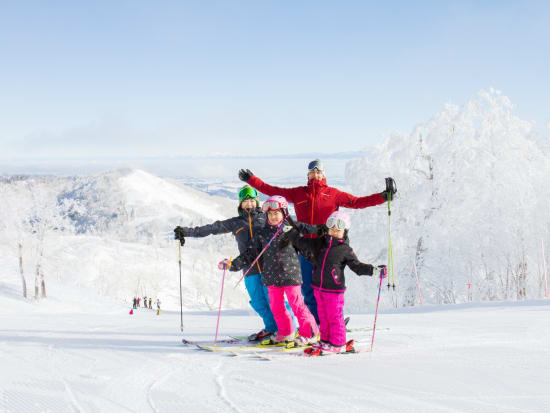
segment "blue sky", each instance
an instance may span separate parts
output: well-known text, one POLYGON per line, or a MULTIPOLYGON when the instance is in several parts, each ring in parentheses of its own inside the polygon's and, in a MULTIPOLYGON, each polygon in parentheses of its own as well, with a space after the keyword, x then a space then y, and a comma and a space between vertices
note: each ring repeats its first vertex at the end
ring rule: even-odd
POLYGON ((326 153, 360 150, 396 130, 409 133, 415 124, 426 121, 440 111, 446 102, 462 104, 482 89, 497 88, 510 98, 522 119, 537 121, 537 129, 548 135, 550 118, 550 6, 544 1, 342 1, 255 1, 92 1, 37 1, 1 2, 0 13, 0 158, 27 157, 90 157, 200 155, 215 153, 262 155, 318 151, 326 153))

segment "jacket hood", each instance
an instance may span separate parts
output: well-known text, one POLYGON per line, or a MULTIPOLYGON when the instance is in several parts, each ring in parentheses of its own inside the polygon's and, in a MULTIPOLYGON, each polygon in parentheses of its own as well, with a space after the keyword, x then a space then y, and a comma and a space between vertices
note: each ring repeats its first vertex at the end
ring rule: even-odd
POLYGON ((322 177, 324 178, 320 180, 313 179, 309 179, 307 183, 307 186, 310 190, 314 188, 317 190, 322 188, 327 187, 326 177, 322 177))

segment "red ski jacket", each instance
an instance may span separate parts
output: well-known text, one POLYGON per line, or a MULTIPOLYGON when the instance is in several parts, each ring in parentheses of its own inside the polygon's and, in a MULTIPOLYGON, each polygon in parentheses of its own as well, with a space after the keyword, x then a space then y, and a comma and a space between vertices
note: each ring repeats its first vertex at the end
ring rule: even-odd
POLYGON ((261 192, 268 195, 280 195, 285 197, 287 201, 293 203, 298 221, 314 225, 318 225, 325 224, 327 219, 331 213, 337 210, 341 207, 360 209, 381 204, 386 202, 380 193, 362 197, 356 197, 348 193, 339 190, 326 184, 326 178, 319 180, 309 179, 307 185, 293 188, 283 188, 269 185, 265 183, 254 174, 247 182, 247 183, 261 192))

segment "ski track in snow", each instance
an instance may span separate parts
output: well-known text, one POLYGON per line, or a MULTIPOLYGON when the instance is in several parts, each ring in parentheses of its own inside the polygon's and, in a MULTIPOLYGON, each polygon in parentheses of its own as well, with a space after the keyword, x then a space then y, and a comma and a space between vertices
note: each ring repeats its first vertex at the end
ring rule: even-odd
MULTIPOLYGON (((340 411, 386 413, 392 412, 463 413, 545 413, 550 411, 550 350, 550 301, 522 304, 504 303, 499 307, 454 306, 420 312, 380 314, 373 353, 324 357, 300 357, 282 352, 269 352, 272 361, 262 361, 244 352, 235 358, 221 352, 198 351, 193 347, 180 344, 179 313, 165 312, 160 318, 145 309, 129 316, 126 309, 113 307, 104 313, 55 312, 37 311, 37 306, 21 302, 4 314, 0 314, 0 411, 9 413, 48 412, 138 412, 169 413, 178 411, 243 413, 268 410, 274 412, 296 410, 314 413, 340 411)), ((211 341, 216 318, 214 313, 185 313, 186 337, 201 342, 211 341)), ((258 329, 259 318, 225 313, 221 321, 221 334, 241 335, 258 329)), ((358 331, 347 334, 363 346, 370 347, 371 331, 358 331)), ((356 327, 371 325, 372 315, 353 315, 352 320, 356 327)))
POLYGON ((221 371, 221 367, 225 366, 221 357, 218 363, 214 369, 215 378, 215 382, 218 388, 218 396, 228 405, 233 412, 241 413, 242 411, 231 401, 227 395, 226 389, 224 385, 224 375, 221 371))

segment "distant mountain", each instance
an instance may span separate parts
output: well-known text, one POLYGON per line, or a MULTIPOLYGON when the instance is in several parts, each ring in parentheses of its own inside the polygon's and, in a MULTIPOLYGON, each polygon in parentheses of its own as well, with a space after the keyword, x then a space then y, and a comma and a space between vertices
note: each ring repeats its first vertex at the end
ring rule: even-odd
MULTIPOLYGON (((228 199, 208 195, 174 181, 162 179, 140 170, 124 169, 87 177, 60 178, 56 177, 28 177, 4 178, 0 183, 0 207, 3 212, 0 224, 0 265, 7 270, 4 281, 18 283, 19 277, 17 243, 23 244, 26 277, 29 288, 34 284, 34 268, 39 261, 47 279, 51 277, 97 291, 101 294, 127 300, 133 294, 158 296, 167 308, 179 306, 179 282, 177 244, 173 239, 173 228, 177 225, 191 226, 204 224, 234 216, 236 212, 236 204, 228 199)), ((216 268, 218 260, 238 253, 231 234, 201 239, 189 239, 183 249, 184 307, 192 309, 212 309, 218 299, 220 271, 216 268)), ((231 290, 226 292, 226 306, 231 307, 243 307, 247 305, 243 290, 231 290)))

